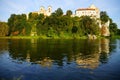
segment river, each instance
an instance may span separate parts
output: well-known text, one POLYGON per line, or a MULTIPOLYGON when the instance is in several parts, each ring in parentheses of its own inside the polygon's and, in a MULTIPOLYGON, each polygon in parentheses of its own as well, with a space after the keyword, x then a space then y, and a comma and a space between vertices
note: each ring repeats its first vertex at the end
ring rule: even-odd
POLYGON ((50 40, 31 39, 0 39, 0 80, 120 80, 120 40, 118 39, 106 39, 86 40, 88 39, 72 40, 67 39, 65 40, 56 40, 48 39, 50 40))

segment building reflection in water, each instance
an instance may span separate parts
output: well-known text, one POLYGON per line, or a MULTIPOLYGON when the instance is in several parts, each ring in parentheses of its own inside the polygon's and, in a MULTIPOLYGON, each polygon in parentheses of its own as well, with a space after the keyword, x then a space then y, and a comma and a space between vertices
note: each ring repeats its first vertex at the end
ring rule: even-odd
POLYGON ((31 39, 31 43, 34 43, 32 44, 37 43, 37 39, 31 39))
POLYGON ((29 62, 30 62, 30 54, 28 50, 26 57, 26 61, 29 62))
POLYGON ((36 63, 41 65, 43 67, 51 67, 53 64, 53 60, 48 57, 46 57, 40 61, 36 61, 36 63))
MULTIPOLYGON (((90 52, 91 55, 86 56, 88 55, 85 56, 81 55, 85 53, 79 53, 76 58, 76 62, 78 65, 78 67, 85 68, 94 69, 98 67, 100 63, 100 61, 103 62, 105 62, 107 59, 109 55, 108 56, 109 52, 109 41, 110 43, 109 39, 101 39, 101 40, 97 42, 99 42, 98 45, 99 43, 98 48, 95 48, 94 51, 93 50, 91 54, 90 52), (96 52, 97 51, 99 52, 96 52)), ((94 47, 96 47, 95 45, 94 47)))
POLYGON ((93 55, 92 56, 92 57, 87 58, 83 58, 83 57, 79 55, 80 56, 76 58, 76 63, 79 65, 76 67, 86 68, 93 69, 98 67, 99 63, 99 54, 97 53, 93 55))

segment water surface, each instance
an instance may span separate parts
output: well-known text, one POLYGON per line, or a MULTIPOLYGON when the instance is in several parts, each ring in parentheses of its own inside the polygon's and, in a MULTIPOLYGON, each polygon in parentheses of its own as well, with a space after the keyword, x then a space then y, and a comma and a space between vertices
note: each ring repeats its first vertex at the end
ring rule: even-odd
POLYGON ((16 79, 25 80, 120 80, 120 40, 118 39, 111 40, 109 39, 89 40, 84 39, 80 40, 49 40, 31 39, 1 39, 0 42, 0 79, 7 80, 18 80, 16 79))

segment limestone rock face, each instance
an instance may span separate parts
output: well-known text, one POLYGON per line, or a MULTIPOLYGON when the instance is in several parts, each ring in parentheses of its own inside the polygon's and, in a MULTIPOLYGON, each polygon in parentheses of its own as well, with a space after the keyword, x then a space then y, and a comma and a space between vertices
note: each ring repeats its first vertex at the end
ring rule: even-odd
POLYGON ((104 36, 110 36, 109 26, 110 22, 109 20, 108 22, 107 22, 103 24, 101 24, 101 35, 104 36))
POLYGON ((96 35, 93 35, 89 34, 88 37, 88 39, 97 39, 96 35))

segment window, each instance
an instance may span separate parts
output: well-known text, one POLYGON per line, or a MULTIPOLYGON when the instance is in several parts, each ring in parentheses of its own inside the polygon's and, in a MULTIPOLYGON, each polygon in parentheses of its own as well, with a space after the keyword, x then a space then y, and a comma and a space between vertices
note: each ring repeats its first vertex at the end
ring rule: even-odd
POLYGON ((51 12, 50 8, 49 7, 48 12, 51 12))

